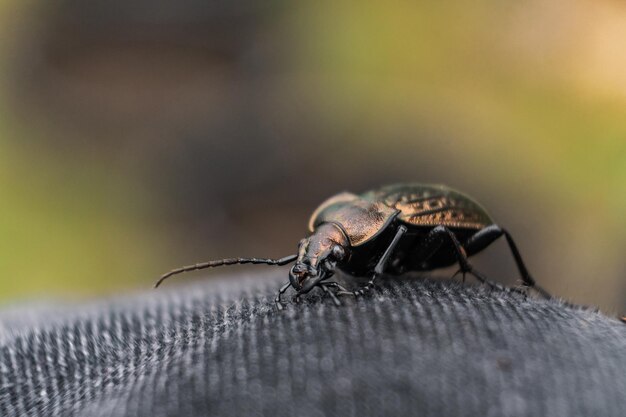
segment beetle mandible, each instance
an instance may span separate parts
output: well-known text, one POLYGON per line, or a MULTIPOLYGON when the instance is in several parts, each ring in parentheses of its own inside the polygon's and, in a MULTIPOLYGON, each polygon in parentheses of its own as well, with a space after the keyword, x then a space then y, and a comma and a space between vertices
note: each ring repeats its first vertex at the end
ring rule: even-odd
POLYGON ((167 278, 183 272, 234 264, 254 264, 285 265, 296 261, 289 273, 289 281, 281 287, 275 300, 278 307, 282 308, 281 296, 292 286, 297 297, 319 287, 339 305, 338 295, 361 295, 371 290, 380 274, 398 275, 408 271, 426 271, 459 263, 459 273, 472 275, 481 282, 492 287, 498 287, 473 268, 467 258, 484 249, 498 238, 504 236, 513 255, 524 286, 534 289, 545 298, 551 298, 550 294, 537 285, 525 266, 519 251, 509 232, 497 225, 480 205, 470 197, 443 185, 409 183, 385 186, 359 195, 343 192, 325 201, 313 213, 309 222, 310 235, 300 241, 297 254, 277 259, 251 258, 230 258, 200 263, 175 269, 163 275, 154 286, 158 287, 167 278), (356 291, 349 291, 334 281, 329 281, 337 269, 354 276, 366 276, 370 278, 367 284, 356 291))

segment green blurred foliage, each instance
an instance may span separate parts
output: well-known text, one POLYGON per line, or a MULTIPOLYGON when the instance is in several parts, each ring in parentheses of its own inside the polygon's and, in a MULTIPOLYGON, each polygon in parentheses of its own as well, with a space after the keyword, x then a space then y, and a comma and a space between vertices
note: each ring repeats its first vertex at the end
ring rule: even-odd
MULTIPOLYGON (((55 158, 46 156, 26 146, 13 146, 5 137, 0 143, 0 252, 0 293, 5 300, 28 295, 38 297, 46 295, 97 294, 122 285, 131 277, 140 277, 154 261, 159 247, 150 243, 151 232, 150 223, 144 216, 151 211, 142 209, 147 200, 139 188, 97 161, 72 161, 70 157, 61 163, 55 158)), ((20 139, 16 134, 12 134, 10 140, 20 139)))

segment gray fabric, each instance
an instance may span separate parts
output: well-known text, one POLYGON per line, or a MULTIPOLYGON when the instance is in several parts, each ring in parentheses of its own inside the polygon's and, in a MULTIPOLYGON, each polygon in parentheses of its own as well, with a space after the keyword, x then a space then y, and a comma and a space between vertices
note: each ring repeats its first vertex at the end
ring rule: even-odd
POLYGON ((524 297, 518 294, 462 285, 454 282, 414 279, 385 281, 382 292, 338 308, 316 293, 279 313, 270 302, 279 283, 285 280, 285 270, 268 275, 234 276, 176 288, 172 287, 82 307, 41 309, 26 320, 16 313, 0 315, 0 416, 205 416, 209 415, 320 416, 416 415, 429 416, 626 416, 626 325, 602 314, 524 297))

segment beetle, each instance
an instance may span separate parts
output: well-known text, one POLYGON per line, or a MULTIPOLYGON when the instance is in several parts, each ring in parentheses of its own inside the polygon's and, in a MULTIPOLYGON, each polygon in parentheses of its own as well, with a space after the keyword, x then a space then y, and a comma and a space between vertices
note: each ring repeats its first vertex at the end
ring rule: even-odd
POLYGON ((519 251, 509 232, 495 223, 480 204, 468 196, 447 186, 412 183, 399 183, 368 191, 359 195, 344 191, 323 202, 313 213, 309 222, 309 236, 299 242, 298 253, 278 259, 252 258, 230 258, 200 263, 175 269, 163 275, 155 284, 156 288, 167 278, 180 273, 207 268, 237 264, 286 265, 296 261, 289 272, 289 281, 281 287, 275 299, 277 306, 282 309, 282 296, 290 286, 296 291, 296 298, 319 286, 339 306, 338 295, 360 296, 371 290, 380 275, 399 275, 409 271, 427 271, 459 263, 458 273, 472 275, 481 282, 495 288, 502 287, 488 280, 469 263, 468 258, 484 249, 500 237, 504 236, 515 261, 524 286, 535 290, 546 299, 551 299, 550 294, 538 286, 526 267, 519 251), (370 277, 368 283, 355 291, 349 291, 335 281, 329 281, 337 269, 350 275, 370 277))

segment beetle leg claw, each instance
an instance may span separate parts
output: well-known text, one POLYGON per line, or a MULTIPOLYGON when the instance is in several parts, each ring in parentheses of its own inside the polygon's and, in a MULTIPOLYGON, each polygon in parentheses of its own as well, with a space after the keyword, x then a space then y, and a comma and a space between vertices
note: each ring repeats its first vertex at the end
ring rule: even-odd
POLYGON ((512 291, 517 292, 521 294, 523 294, 527 296, 529 293, 529 291, 530 287, 522 285, 518 285, 518 286, 511 288, 512 291))
MULTIPOLYGON (((320 286, 324 292, 328 294, 331 298, 336 306, 341 306, 342 304, 341 302, 336 295, 334 291, 330 290, 328 284, 321 284, 320 286)), ((333 285, 329 285, 333 287, 335 286, 333 285)))
POLYGON ((519 293, 523 295, 527 295, 527 292, 518 288, 507 288, 501 285, 491 281, 486 278, 480 273, 474 269, 470 269, 468 272, 484 285, 488 286, 490 289, 495 290, 506 292, 506 291, 510 291, 519 293))

